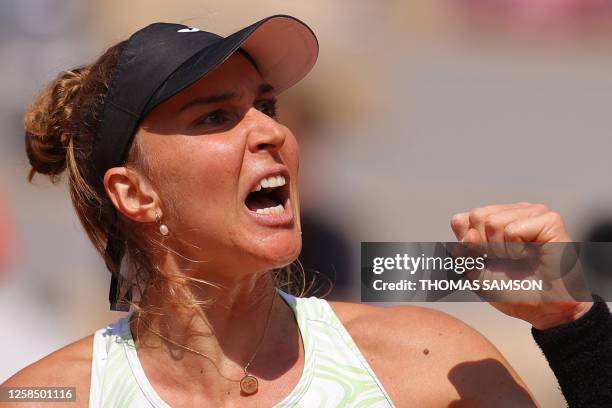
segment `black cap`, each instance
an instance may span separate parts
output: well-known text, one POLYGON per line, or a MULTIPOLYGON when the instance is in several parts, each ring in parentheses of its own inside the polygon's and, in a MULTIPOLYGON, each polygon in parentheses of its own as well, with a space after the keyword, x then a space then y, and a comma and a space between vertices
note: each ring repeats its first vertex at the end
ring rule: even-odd
MULTIPOLYGON (((105 101, 103 113, 93 146, 92 158, 95 169, 95 187, 104 194, 103 177, 108 169, 122 165, 125 161, 138 124, 152 109, 197 81, 225 61, 240 48, 247 52, 254 61, 263 78, 279 93, 294 85, 310 71, 316 61, 318 53, 318 42, 312 30, 298 19, 285 15, 274 15, 261 20, 226 37, 181 24, 167 23, 154 23, 134 33, 129 39, 118 60, 105 101)), ((123 254, 123 249, 118 237, 116 227, 112 225, 107 244, 107 254, 117 263, 123 254)), ((125 310, 117 296, 117 277, 113 273, 109 298, 112 310, 125 310)))

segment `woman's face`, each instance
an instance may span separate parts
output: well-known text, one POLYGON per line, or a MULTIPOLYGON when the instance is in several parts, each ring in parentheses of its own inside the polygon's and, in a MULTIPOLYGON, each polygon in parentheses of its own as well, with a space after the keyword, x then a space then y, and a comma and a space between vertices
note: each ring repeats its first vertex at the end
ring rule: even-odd
POLYGON ((199 81, 157 107, 143 119, 137 136, 142 150, 148 158, 151 181, 164 209, 174 209, 164 213, 162 220, 170 228, 169 245, 183 256, 206 262, 190 266, 201 270, 235 274, 263 271, 288 264, 296 258, 301 248, 297 203, 298 144, 292 132, 276 120, 275 93, 245 56, 236 53, 223 64, 199 81))

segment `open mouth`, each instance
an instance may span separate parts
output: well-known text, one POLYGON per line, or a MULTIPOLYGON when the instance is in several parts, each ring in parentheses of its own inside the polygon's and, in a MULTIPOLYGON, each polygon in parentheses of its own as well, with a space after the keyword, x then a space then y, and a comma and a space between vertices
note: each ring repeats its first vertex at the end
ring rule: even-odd
POLYGON ((250 192, 246 198, 245 203, 249 210, 262 215, 278 215, 284 213, 289 197, 289 185, 284 175, 276 175, 266 177, 260 180, 254 189, 250 192))

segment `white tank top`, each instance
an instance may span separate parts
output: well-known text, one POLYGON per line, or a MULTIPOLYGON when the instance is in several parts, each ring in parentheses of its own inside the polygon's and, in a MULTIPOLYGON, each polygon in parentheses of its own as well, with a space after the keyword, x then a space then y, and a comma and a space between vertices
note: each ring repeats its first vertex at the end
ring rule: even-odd
MULTIPOLYGON (((314 297, 298 298, 279 290, 277 291, 294 312, 305 350, 304 369, 297 385, 275 408, 296 407, 374 407, 378 408, 394 406, 390 398, 357 346, 326 300, 314 297)), ((133 311, 116 322, 94 333, 89 407, 154 408, 170 408, 156 392, 148 380, 140 363, 130 329, 129 321, 133 311)))

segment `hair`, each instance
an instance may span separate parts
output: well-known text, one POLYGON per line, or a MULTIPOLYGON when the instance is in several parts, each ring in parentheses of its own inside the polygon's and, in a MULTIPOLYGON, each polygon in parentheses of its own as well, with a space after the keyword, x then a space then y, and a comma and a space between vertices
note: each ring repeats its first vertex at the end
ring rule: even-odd
MULTIPOLYGON (((142 227, 119 214, 115 219, 116 210, 108 195, 94 187, 95 174, 92 156, 92 148, 97 129, 100 123, 106 95, 111 82, 114 69, 127 42, 123 41, 112 46, 93 63, 62 72, 35 98, 25 113, 24 120, 26 152, 31 166, 28 176, 29 183, 37 173, 49 176, 52 183, 60 182, 62 172, 67 172, 70 196, 79 219, 93 245, 103 258, 110 272, 116 276, 123 276, 120 292, 121 297, 131 293, 134 288, 142 294, 144 289, 153 285, 164 295, 166 300, 181 307, 197 307, 207 301, 195 301, 189 297, 189 285, 209 282, 180 274, 170 274, 160 269, 152 260, 154 252, 171 250, 155 237, 147 237, 142 231, 142 227), (113 260, 106 252, 106 244, 112 225, 116 222, 116 230, 123 242, 125 251, 122 258, 113 260)), ((299 295, 316 291, 314 279, 309 283, 298 261, 297 269, 295 264, 272 271, 276 285, 291 293, 299 295), (295 279, 295 273, 301 274, 301 279, 295 279)), ((134 138, 124 165, 145 175, 149 174, 149 165, 139 145, 138 138, 134 138)), ((135 302, 129 301, 140 313, 144 312, 135 302)))

